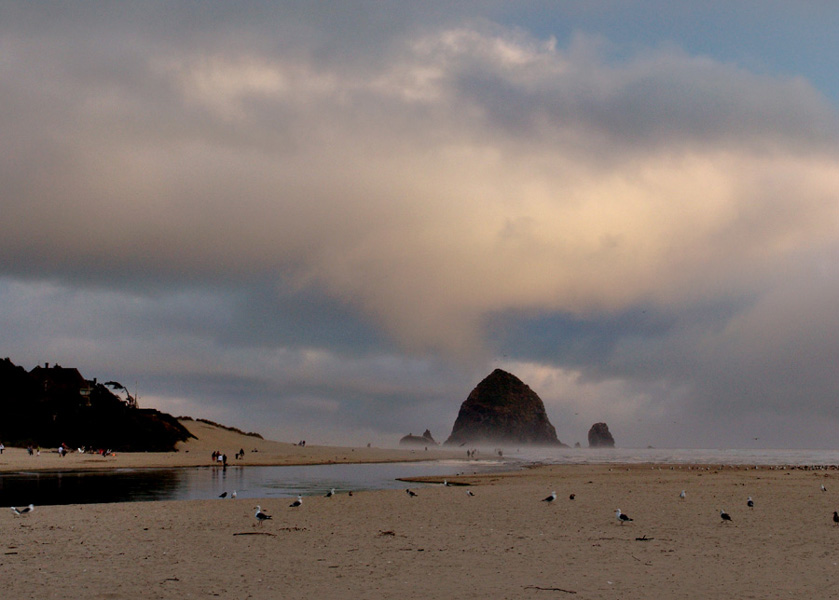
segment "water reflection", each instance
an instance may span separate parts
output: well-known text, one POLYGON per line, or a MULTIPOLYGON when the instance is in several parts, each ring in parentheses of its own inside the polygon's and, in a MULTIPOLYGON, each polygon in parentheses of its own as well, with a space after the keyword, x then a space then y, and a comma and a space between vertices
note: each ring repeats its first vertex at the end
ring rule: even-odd
POLYGON ((136 501, 212 499, 225 492, 230 494, 235 490, 239 498, 289 497, 324 493, 334 487, 339 494, 351 491, 404 488, 409 485, 397 479, 424 476, 442 476, 502 469, 510 466, 500 461, 463 461, 458 460, 414 463, 348 464, 271 467, 217 467, 178 469, 127 469, 107 471, 0 473, 0 506, 104 503, 136 501))

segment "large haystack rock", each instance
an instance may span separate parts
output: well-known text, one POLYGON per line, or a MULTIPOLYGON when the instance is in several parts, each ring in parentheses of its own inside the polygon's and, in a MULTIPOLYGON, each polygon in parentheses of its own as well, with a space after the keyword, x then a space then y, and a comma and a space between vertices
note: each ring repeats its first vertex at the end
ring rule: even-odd
POLYGON ((588 433, 589 447, 614 447, 615 443, 614 439, 606 423, 601 422, 593 424, 588 433))
POLYGON ((496 369, 475 387, 461 407, 451 435, 444 444, 449 445, 480 444, 507 445, 563 445, 557 438, 555 429, 548 419, 543 402, 536 393, 515 376, 500 369, 496 369))

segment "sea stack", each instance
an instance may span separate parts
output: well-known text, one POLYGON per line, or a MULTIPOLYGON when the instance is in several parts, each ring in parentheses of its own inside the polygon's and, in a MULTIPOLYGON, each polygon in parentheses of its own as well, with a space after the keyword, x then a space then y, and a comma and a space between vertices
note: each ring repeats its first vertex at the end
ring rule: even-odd
POLYGON ((555 429, 548 419, 543 402, 536 393, 515 376, 500 369, 496 369, 475 387, 461 406, 451 434, 445 445, 483 444, 506 445, 563 445, 557 438, 555 429))
POLYGON ((417 436, 410 433, 399 440, 399 446, 437 446, 438 444, 433 438, 429 429, 426 429, 422 436, 417 436))
POLYGON ((607 424, 603 422, 593 424, 588 434, 589 447, 593 448, 598 447, 606 447, 613 448, 615 444, 614 438, 610 432, 607 424))

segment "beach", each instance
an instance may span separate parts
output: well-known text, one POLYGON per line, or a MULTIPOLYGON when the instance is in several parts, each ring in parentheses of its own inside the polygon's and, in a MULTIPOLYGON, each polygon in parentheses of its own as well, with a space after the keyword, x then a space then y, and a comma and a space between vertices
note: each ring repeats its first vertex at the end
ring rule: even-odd
POLYGON ((0 472, 75 470, 119 468, 158 468, 201 467, 217 464, 212 459, 212 453, 217 451, 227 455, 229 466, 273 466, 315 464, 390 462, 462 458, 465 452, 436 446, 407 448, 347 447, 287 443, 257 438, 201 421, 181 420, 182 424, 196 437, 177 444, 177 452, 119 452, 103 455, 70 451, 64 458, 59 455, 56 448, 41 448, 40 456, 30 456, 23 448, 7 448, 0 456, 0 472), (236 459, 235 454, 244 449, 244 458, 236 459))
MULTIPOLYGON (((291 508, 292 498, 140 502, 36 507, 32 513, 18 517, 6 508, 0 515, 0 574, 6 599, 81 598, 141 599, 196 598, 360 598, 373 599, 486 598, 581 599, 716 598, 827 598, 839 596, 839 527, 832 522, 833 511, 839 509, 839 472, 832 469, 807 469, 668 465, 555 465, 450 478, 455 485, 405 483, 418 494, 411 498, 403 489, 305 497, 301 507, 291 508), (258 525, 254 515, 257 503, 272 519, 258 525), (634 520, 621 525, 614 515, 617 507, 634 520), (724 508, 733 521, 723 523, 718 512, 724 508), (747 497, 754 498, 755 508, 746 507, 747 497), (556 501, 542 501, 555 490, 556 501)), ((402 460, 405 451, 380 449, 378 459, 402 460)), ((130 459, 139 464, 158 461, 160 457, 141 454, 130 459)), ((334 458, 348 449, 309 449, 334 458)), ((366 457, 366 447, 348 453, 366 457)), ((128 457, 119 454, 111 466, 128 457)))

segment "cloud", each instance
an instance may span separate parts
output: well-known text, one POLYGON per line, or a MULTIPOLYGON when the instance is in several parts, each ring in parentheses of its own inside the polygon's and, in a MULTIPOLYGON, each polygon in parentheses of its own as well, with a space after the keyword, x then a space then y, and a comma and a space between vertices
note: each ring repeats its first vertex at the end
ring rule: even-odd
MULTIPOLYGON (((793 358, 817 395, 836 388, 823 358, 835 349, 816 332, 835 330, 829 307, 837 291, 824 282, 836 274, 839 172, 836 108, 805 79, 756 72, 668 44, 618 54, 604 36, 577 34, 567 39, 534 36, 527 29, 437 13, 416 23, 403 12, 385 19, 387 27, 350 27, 359 37, 341 37, 333 14, 292 11, 284 22, 216 8, 189 26, 175 18, 156 30, 160 15, 144 13, 133 29, 117 14, 73 18, 66 30, 21 22, 19 29, 3 28, 0 121, 7 147, 0 160, 4 189, 0 227, 0 271, 21 304, 30 293, 45 313, 60 302, 87 331, 69 341, 116 356, 129 338, 149 352, 148 370, 184 383, 174 396, 186 401, 190 381, 220 401, 231 391, 211 384, 247 372, 236 384, 267 412, 280 395, 288 411, 297 405, 301 421, 332 409, 371 415, 383 406, 461 401, 496 350, 517 354, 521 363, 563 374, 563 390, 590 406, 607 407, 604 397, 649 414, 736 402, 724 386, 738 379, 732 364, 753 356, 741 410, 785 405, 796 391, 783 389, 783 361, 799 343, 808 347, 807 362, 793 358), (376 377, 392 378, 417 360, 429 370, 453 359, 459 366, 445 390, 370 386, 376 377), (306 363, 323 351, 328 358, 316 371, 328 384, 304 377, 306 363), (356 348, 360 362, 339 367, 356 348), (384 372, 369 361, 396 360, 384 372), (335 390, 354 378, 346 396, 335 390), (90 315, 86 301, 105 311, 90 315), (123 339, 108 327, 132 332, 123 339), (163 327, 173 335, 155 341, 163 327)), ((57 352, 62 343, 43 330, 39 339, 57 352)), ((135 363, 136 352, 126 350, 125 364, 135 363)))

